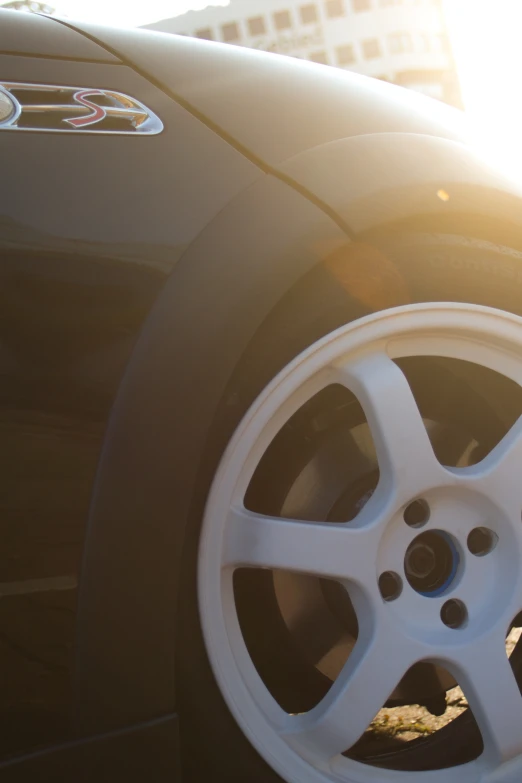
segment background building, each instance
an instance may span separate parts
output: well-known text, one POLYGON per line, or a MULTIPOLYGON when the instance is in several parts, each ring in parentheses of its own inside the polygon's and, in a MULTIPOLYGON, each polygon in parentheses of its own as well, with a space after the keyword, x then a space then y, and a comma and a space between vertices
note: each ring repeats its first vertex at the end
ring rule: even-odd
POLYGON ((56 10, 51 6, 46 3, 35 0, 9 0, 6 2, 0 3, 0 8, 10 10, 17 10, 25 12, 42 14, 47 15, 52 15, 56 13, 56 10))
POLYGON ((292 56, 351 70, 410 88, 461 107, 460 91, 440 0, 316 0, 310 3, 303 0, 233 0, 225 7, 212 6, 145 26, 150 29, 208 39, 292 56))

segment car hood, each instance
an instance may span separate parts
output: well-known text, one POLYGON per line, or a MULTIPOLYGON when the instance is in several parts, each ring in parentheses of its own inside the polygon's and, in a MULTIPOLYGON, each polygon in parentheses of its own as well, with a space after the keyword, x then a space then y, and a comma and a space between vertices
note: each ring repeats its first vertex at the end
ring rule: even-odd
POLYGON ((251 156, 272 166, 312 148, 347 137, 380 133, 412 133, 435 136, 462 142, 468 139, 467 123, 462 112, 408 90, 338 69, 244 48, 144 30, 125 30, 63 20, 61 23, 80 31, 111 53, 134 67, 251 156))
POLYGON ((99 46, 65 26, 57 24, 55 20, 45 16, 21 13, 16 10, 7 9, 0 7, 0 55, 11 54, 26 56, 57 58, 68 60, 84 60, 92 62, 99 62, 118 63, 117 59, 104 48, 99 46))

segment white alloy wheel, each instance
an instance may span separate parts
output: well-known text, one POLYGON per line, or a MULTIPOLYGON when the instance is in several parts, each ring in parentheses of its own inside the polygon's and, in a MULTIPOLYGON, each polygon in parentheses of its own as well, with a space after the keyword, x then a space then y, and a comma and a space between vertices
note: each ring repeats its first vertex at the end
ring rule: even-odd
POLYGON ((505 650, 505 636, 512 620, 522 609, 522 419, 518 421, 486 458, 470 468, 445 468, 437 461, 411 389, 394 359, 412 356, 438 356, 473 362, 503 375, 522 386, 522 318, 490 308, 454 303, 410 305, 380 312, 338 329, 299 355, 263 391, 239 425, 223 457, 208 499, 201 535, 198 570, 200 615, 207 652, 220 689, 240 728, 270 766, 288 783, 360 783, 413 780, 417 783, 478 783, 522 780, 522 698, 505 650), (253 665, 241 632, 234 599, 233 572, 238 567, 282 569, 339 580, 346 588, 358 614, 359 636, 354 651, 327 695, 309 713, 288 715, 273 698, 253 665), (288 419, 315 394, 330 384, 342 384, 355 394, 362 406, 374 440, 380 472, 378 488, 352 523, 332 524, 283 519, 250 512, 243 504, 247 487, 266 449, 288 419), (474 761, 449 769, 408 773, 369 766, 341 755, 359 739, 406 671, 416 662, 429 660, 446 668, 462 686, 483 736, 484 752, 474 761), (404 556, 419 531, 404 523, 403 510, 417 498, 427 498, 434 510, 424 529, 440 530, 460 553, 460 564, 441 594, 427 596, 411 587, 404 576, 404 556), (491 526, 497 541, 494 551, 487 559, 468 556, 465 543, 472 528, 491 526), (385 571, 402 576, 403 588, 396 600, 383 600, 378 579, 385 571), (445 625, 440 616, 446 602, 457 598, 467 610, 456 628, 445 625))

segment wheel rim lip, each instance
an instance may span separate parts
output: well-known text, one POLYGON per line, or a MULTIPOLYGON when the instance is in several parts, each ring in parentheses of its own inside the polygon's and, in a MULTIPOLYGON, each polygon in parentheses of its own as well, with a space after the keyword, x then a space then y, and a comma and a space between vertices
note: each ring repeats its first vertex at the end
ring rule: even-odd
MULTIPOLYGON (((358 358, 369 345, 376 346, 380 340, 391 358, 412 354, 404 354, 404 341, 424 336, 428 341, 446 336, 455 343, 455 332, 465 345, 497 352, 502 360, 491 367, 522 386, 522 362, 519 355, 522 342, 522 317, 487 307, 448 302, 403 306, 367 316, 332 332, 308 348, 285 367, 267 386, 254 402, 238 426, 223 456, 215 476, 207 502, 201 535, 198 563, 198 592, 201 623, 208 656, 223 697, 243 732, 265 760, 286 780, 297 783, 375 783, 377 773, 379 781, 402 782, 409 773, 373 767, 345 759, 335 769, 329 765, 321 769, 313 767, 284 741, 270 724, 271 699, 255 669, 244 644, 235 611, 230 615, 233 598, 231 573, 222 571, 220 552, 229 509, 244 492, 261 456, 281 425, 270 427, 273 418, 296 391, 324 369, 349 356, 358 358), (260 698, 259 683, 267 694, 260 698), (255 682, 256 697, 251 691, 255 682)), ((458 767, 416 773, 416 780, 437 783, 474 783, 487 781, 490 775, 480 758, 458 767)), ((510 761, 510 768, 522 771, 522 759, 510 761)), ((453 352, 446 353, 423 351, 422 355, 454 356, 453 352)), ((472 361, 468 355, 455 357, 472 361)), ((489 368, 492 363, 476 362, 489 368)))

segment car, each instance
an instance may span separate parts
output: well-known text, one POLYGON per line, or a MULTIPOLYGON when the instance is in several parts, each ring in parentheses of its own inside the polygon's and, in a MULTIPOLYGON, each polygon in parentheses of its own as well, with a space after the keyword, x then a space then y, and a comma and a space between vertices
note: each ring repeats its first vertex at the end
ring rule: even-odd
POLYGON ((201 40, 0 10, 0 180, 2 557, 0 657, 3 674, 0 720, 2 780, 300 783, 510 783, 522 779, 522 522, 522 189, 478 151, 464 113, 389 84, 312 63, 201 40))

